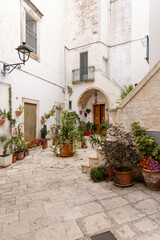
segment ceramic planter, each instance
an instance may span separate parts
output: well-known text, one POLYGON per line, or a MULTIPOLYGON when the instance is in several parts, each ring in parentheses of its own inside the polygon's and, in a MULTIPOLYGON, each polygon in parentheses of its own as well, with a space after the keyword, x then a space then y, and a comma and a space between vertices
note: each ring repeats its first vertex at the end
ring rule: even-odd
POLYGON ((60 156, 63 157, 72 157, 73 155, 73 145, 71 144, 64 144, 62 148, 60 145, 60 156))
POLYGON ((115 181, 115 185, 120 186, 131 186, 133 184, 132 181, 132 170, 126 170, 129 168, 125 167, 122 167, 124 168, 120 168, 114 169, 115 177, 116 177, 115 181))
POLYGON ((22 111, 18 111, 18 110, 15 112, 17 117, 21 115, 22 113, 22 111))
POLYGON ((25 151, 24 153, 24 157, 27 157, 29 155, 29 151, 25 151))
POLYGON ((86 136, 90 136, 90 132, 85 132, 84 135, 86 136))
POLYGON ((0 157, 0 167, 7 167, 11 165, 12 163, 12 154, 5 157, 1 156, 0 157))
POLYGON ((143 169, 141 171, 144 178, 145 183, 148 188, 155 191, 160 191, 160 171, 155 171, 143 169))
POLYGON ((12 163, 15 163, 16 161, 16 155, 13 155, 12 159, 12 163))
POLYGON ((51 147, 53 142, 52 139, 47 139, 47 146, 48 148, 51 147))
POLYGON ((41 121, 42 126, 45 122, 45 120, 41 120, 41 121))
POLYGON ((47 149, 47 142, 43 142, 42 148, 45 149, 47 149))
POLYGON ((20 152, 16 153, 17 160, 23 160, 24 158, 24 152, 20 152))
POLYGON ((108 179, 109 181, 113 181, 115 176, 113 169, 111 167, 107 167, 106 169, 108 174, 108 179))
POLYGON ((3 125, 5 121, 4 119, 0 119, 0 125, 3 125))

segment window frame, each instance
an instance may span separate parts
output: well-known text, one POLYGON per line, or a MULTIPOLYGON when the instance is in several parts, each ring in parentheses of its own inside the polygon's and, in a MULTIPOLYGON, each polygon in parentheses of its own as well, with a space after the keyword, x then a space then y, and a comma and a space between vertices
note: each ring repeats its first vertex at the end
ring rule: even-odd
POLYGON ((22 0, 21 3, 21 17, 20 21, 21 27, 21 31, 20 42, 25 42, 26 38, 26 13, 27 13, 36 21, 37 25, 37 51, 36 55, 33 53, 30 54, 30 57, 35 60, 40 62, 40 25, 41 19, 43 15, 35 5, 29 0, 22 0))

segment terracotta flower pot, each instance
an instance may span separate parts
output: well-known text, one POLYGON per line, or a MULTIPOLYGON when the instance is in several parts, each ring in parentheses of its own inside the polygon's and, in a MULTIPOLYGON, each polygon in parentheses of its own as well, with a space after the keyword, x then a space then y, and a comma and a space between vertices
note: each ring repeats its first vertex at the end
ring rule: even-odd
POLYGON ((90 136, 90 132, 85 132, 84 135, 86 136, 90 136))
POLYGON ((56 140, 54 138, 53 140, 53 145, 55 145, 56 144, 56 140))
POLYGON ((113 181, 114 179, 115 174, 114 173, 113 169, 111 167, 107 167, 106 169, 108 174, 108 179, 109 181, 113 181))
POLYGON ((45 122, 45 120, 41 120, 41 121, 42 126, 45 122))
POLYGON ((155 171, 143 169, 141 171, 144 178, 145 183, 147 187, 151 190, 158 191, 160 191, 160 171, 155 171))
POLYGON ((126 170, 129 168, 125 167, 122 167, 124 168, 118 168, 114 170, 114 171, 116 178, 116 183, 120 185, 130 186, 128 185, 132 184, 132 170, 126 170), (124 170, 126 171, 123 171, 124 170))
POLYGON ((0 125, 3 125, 5 121, 4 119, 0 119, 0 125))
POLYGON ((41 146, 41 142, 40 142, 36 144, 38 145, 36 146, 41 146))
POLYGON ((22 113, 22 111, 17 111, 19 110, 15 111, 17 117, 21 115, 22 113))
POLYGON ((24 158, 24 152, 20 152, 16 153, 17 160, 23 160, 24 158))
POLYGON ((28 149, 32 149, 34 147, 32 146, 27 146, 28 149))
POLYGON ((24 157, 27 157, 29 155, 29 151, 25 151, 24 153, 24 157))
POLYGON ((63 157, 72 157, 73 155, 73 145, 71 144, 64 144, 62 148, 60 145, 60 156, 63 157))
POLYGON ((42 148, 45 149, 47 149, 47 141, 45 142, 43 142, 42 148))
POLYGON ((16 155, 13 155, 12 159, 12 163, 15 163, 16 161, 16 155))

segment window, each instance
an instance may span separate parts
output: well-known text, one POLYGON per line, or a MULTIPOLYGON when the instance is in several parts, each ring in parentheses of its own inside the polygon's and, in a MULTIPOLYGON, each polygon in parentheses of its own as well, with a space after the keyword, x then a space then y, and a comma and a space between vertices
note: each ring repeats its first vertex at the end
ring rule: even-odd
POLYGON ((88 52, 83 52, 85 53, 80 53, 80 81, 87 80, 88 80, 88 52))
POLYGON ((35 19, 26 12, 26 42, 29 47, 30 47, 33 52, 33 54, 37 55, 37 23, 35 19))
POLYGON ((56 124, 59 125, 60 125, 61 111, 60 109, 56 109, 56 124))
POLYGON ((33 52, 30 55, 31 58, 37 61, 40 61, 40 25, 43 15, 37 7, 33 4, 31 0, 21 0, 21 37, 20 42, 26 42, 33 52))
POLYGON ((72 101, 69 101, 69 110, 72 110, 72 101))

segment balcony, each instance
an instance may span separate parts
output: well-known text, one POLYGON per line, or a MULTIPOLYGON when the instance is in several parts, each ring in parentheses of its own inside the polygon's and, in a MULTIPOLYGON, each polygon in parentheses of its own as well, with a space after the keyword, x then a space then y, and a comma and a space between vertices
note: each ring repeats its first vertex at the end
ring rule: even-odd
POLYGON ((93 66, 89 66, 91 67, 85 68, 76 69, 72 70, 72 83, 75 84, 86 82, 93 82, 95 79, 95 67, 93 66))

